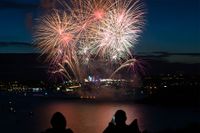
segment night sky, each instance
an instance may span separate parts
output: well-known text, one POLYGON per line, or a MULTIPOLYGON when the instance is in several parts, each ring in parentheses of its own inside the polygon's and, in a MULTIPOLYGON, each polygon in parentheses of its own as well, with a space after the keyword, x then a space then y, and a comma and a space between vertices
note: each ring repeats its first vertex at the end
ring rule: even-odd
MULTIPOLYGON (((151 55, 167 53, 169 55, 171 55, 167 57, 172 61, 183 61, 193 63, 200 62, 200 57, 198 53, 200 53, 200 25, 199 27, 200 19, 200 4, 199 0, 144 0, 147 14, 146 15, 146 24, 144 30, 136 47, 135 52, 137 54, 151 55)), ((43 14, 47 10, 52 8, 51 0, 0 0, 0 53, 34 53, 38 51, 32 45, 33 40, 32 36, 33 28, 37 18, 43 14)))

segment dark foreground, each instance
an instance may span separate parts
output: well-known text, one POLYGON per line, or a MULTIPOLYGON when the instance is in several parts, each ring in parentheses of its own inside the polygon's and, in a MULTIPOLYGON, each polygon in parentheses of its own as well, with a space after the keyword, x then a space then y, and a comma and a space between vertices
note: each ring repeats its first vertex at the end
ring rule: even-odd
POLYGON ((116 110, 123 109, 127 114, 128 119, 127 124, 131 123, 136 117, 138 120, 139 127, 142 131, 147 130, 148 132, 163 133, 172 133, 193 132, 199 130, 200 124, 200 113, 198 107, 183 107, 154 105, 140 104, 136 104, 132 102, 97 102, 93 100, 86 101, 84 100, 63 100, 32 98, 19 98, 15 99, 11 98, 1 98, 0 105, 0 127, 2 132, 9 133, 17 132, 18 133, 38 133, 45 130, 46 128, 50 127, 50 122, 51 117, 54 113, 58 111, 63 113, 67 120, 68 126, 76 133, 102 133, 102 132, 111 120, 116 110))

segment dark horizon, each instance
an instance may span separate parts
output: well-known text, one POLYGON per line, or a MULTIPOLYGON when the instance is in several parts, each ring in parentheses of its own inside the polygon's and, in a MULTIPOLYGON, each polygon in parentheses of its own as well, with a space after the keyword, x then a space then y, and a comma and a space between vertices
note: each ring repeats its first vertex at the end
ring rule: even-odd
MULTIPOLYGON (((43 56, 42 56, 38 53, 24 53, 18 54, 14 53, 10 54, 2 54, 1 52, 0 57, 1 64, 0 69, 0 80, 29 80, 49 80, 48 67, 48 63, 45 63, 44 60, 43 56)), ((150 76, 163 74, 167 74, 182 73, 188 75, 200 75, 200 63, 186 63, 170 62, 167 60, 163 60, 163 58, 168 56, 171 54, 169 53, 161 53, 156 55, 154 54, 145 56, 143 55, 137 56, 137 59, 140 59, 144 65, 145 69, 143 74, 140 75, 143 76, 150 76)), ((187 55, 194 56, 199 56, 199 54, 189 54, 187 55)), ((184 55, 187 53, 175 53, 174 54, 184 55)))

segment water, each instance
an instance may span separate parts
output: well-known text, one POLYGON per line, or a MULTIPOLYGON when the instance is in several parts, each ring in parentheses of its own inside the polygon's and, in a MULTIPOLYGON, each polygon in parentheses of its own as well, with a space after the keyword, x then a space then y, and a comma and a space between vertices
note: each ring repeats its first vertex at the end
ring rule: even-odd
POLYGON ((1 117, 0 122, 1 128, 7 132, 18 132, 23 133, 27 132, 32 133, 38 133, 45 130, 46 128, 50 127, 50 121, 51 117, 54 113, 58 111, 63 113, 67 120, 68 126, 76 133, 102 133, 102 132, 111 120, 113 115, 117 109, 121 109, 125 110, 128 118, 127 123, 129 123, 136 118, 138 119, 140 129, 142 130, 146 129, 150 131, 157 131, 169 128, 176 128, 183 127, 190 123, 195 122, 200 122, 200 113, 193 107, 170 107, 154 106, 138 104, 131 103, 113 102, 105 102, 83 101, 77 101, 55 100, 43 100, 35 102, 31 101, 25 101, 30 104, 24 104, 23 111, 19 109, 15 114, 5 113, 0 115, 1 117), (30 109, 33 113, 32 117, 26 114, 30 109))

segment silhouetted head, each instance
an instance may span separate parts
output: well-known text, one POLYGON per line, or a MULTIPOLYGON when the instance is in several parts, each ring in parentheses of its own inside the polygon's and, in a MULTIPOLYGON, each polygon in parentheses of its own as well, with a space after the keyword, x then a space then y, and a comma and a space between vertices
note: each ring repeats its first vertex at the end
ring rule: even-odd
POLYGON ((124 125, 126 121, 127 118, 126 115, 125 111, 121 110, 117 110, 117 112, 115 114, 115 121, 116 125, 124 125))
POLYGON ((63 114, 59 112, 58 112, 54 113, 54 114, 51 119, 51 124, 53 128, 58 129, 65 129, 67 124, 66 120, 63 114))

